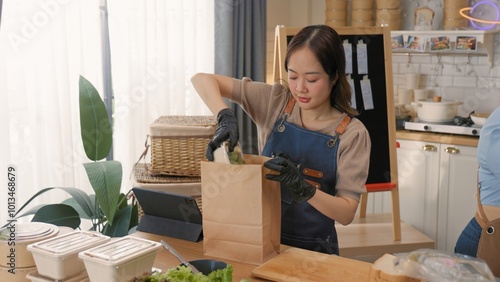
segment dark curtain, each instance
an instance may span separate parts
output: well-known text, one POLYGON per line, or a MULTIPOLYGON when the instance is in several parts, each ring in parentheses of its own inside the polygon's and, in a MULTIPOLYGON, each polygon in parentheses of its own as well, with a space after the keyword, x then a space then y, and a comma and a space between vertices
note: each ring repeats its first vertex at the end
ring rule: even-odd
MULTIPOLYGON (((229 76, 240 79, 243 77, 248 77, 255 81, 265 82, 266 68, 266 0, 215 0, 215 73, 229 76)), ((228 105, 234 110, 239 123, 240 137, 240 144, 244 152, 248 154, 258 154, 257 131, 256 126, 247 114, 237 105, 228 101, 228 105)))
MULTIPOLYGON (((108 15, 107 0, 101 0, 100 3, 101 29, 102 43, 103 77, 103 89, 104 101, 106 108, 108 112, 108 117, 111 122, 113 122, 112 113, 113 115, 113 95, 112 88, 111 65, 110 41, 109 34, 108 15)), ((112 147, 108 156, 107 155, 107 160, 113 160, 113 149, 112 147)))

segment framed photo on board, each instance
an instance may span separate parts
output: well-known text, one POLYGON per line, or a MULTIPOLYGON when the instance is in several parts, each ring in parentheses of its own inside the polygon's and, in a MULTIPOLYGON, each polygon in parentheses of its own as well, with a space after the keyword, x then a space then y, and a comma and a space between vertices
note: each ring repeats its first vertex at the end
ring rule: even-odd
POLYGON ((430 51, 442 51, 449 50, 450 48, 450 41, 449 37, 445 36, 440 36, 436 37, 433 37, 429 38, 429 42, 430 46, 429 45, 430 51))
POLYGON ((423 52, 425 51, 426 43, 426 38, 421 36, 409 35, 406 42, 405 43, 405 48, 414 51, 423 52))
POLYGON ((464 51, 476 51, 477 49, 477 40, 475 36, 457 36, 456 41, 455 49, 457 50, 464 51))

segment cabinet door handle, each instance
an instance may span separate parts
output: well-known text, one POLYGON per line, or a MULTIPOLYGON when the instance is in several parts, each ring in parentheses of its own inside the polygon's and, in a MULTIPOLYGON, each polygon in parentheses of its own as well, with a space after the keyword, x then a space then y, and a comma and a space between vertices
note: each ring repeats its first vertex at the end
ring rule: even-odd
POLYGON ((437 147, 433 145, 425 145, 421 148, 425 151, 430 151, 434 152, 437 151, 437 147))
POLYGON ((456 148, 451 147, 447 147, 445 150, 446 153, 453 154, 459 154, 460 152, 460 150, 456 148))

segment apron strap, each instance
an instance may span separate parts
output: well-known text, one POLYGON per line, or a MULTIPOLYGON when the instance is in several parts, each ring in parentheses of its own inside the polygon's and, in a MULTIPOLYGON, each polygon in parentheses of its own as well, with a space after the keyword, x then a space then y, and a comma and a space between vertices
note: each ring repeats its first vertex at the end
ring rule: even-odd
POLYGON ((296 100, 292 97, 291 97, 287 104, 285 108, 285 109, 284 113, 289 115, 291 113, 296 102, 296 100))
MULTIPOLYGON (((482 205, 480 199, 480 186, 478 181, 476 182, 478 183, 477 188, 476 196, 478 205, 475 217, 481 227, 486 228, 487 228, 489 224, 487 223, 489 222, 485 213, 482 205)), ((477 179, 478 180, 478 177, 477 175, 477 179)))
POLYGON ((336 129, 336 133, 340 135, 343 134, 347 126, 351 120, 351 117, 348 115, 346 115, 342 120, 336 129))

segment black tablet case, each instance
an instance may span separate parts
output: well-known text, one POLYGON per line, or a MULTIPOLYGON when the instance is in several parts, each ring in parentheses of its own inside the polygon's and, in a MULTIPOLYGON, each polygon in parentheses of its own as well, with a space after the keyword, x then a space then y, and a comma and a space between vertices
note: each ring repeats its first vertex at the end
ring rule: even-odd
POLYGON ((195 199, 191 196, 175 194, 162 191, 147 189, 138 187, 134 187, 132 190, 140 205, 144 213, 138 225, 137 230, 150 233, 197 242, 202 239, 202 216, 195 199))

